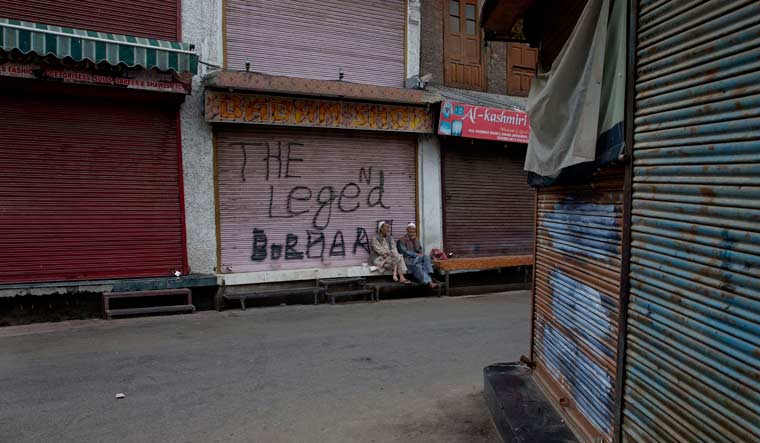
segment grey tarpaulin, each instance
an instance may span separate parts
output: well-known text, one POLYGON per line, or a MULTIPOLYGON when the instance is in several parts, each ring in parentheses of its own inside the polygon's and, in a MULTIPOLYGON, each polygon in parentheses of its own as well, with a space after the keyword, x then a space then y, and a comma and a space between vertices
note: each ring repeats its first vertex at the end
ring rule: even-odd
POLYGON ((573 165, 595 161, 601 156, 617 156, 622 148, 622 125, 624 110, 625 73, 625 1, 614 1, 612 15, 609 9, 614 0, 589 0, 571 35, 548 72, 541 72, 533 82, 527 108, 531 125, 531 132, 524 169, 544 177, 556 177, 563 169, 573 165))

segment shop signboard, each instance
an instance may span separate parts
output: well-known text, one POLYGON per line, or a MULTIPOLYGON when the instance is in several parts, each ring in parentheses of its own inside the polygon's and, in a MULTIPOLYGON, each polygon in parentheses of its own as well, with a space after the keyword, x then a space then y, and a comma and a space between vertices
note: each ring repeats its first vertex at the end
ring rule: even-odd
POLYGON ((523 111, 499 109, 480 106, 476 106, 448 100, 444 100, 441 105, 441 109, 438 130, 439 135, 462 137, 520 143, 528 143, 530 131, 530 127, 527 114, 523 111))
POLYGON ((8 77, 57 81, 67 83, 107 86, 163 92, 171 92, 185 94, 189 93, 189 83, 180 82, 171 74, 142 70, 126 71, 121 75, 115 75, 54 67, 48 67, 32 64, 21 64, 8 62, 0 64, 0 77, 8 77))
POLYGON ((226 92, 207 90, 205 100, 205 114, 207 122, 268 125, 388 131, 416 133, 434 133, 434 126, 432 115, 425 107, 399 104, 384 104, 349 101, 291 97, 226 92))

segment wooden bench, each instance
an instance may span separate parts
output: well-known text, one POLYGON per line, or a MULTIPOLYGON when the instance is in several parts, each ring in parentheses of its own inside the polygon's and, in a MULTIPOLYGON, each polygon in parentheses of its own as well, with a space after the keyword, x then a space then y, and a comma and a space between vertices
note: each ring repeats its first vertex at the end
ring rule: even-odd
POLYGON ((453 258, 445 260, 436 260, 433 262, 434 266, 445 278, 444 282, 446 295, 449 296, 450 282, 450 275, 454 274, 517 267, 531 266, 535 263, 533 255, 521 255, 519 256, 501 256, 483 257, 461 258, 453 258))
POLYGON ((184 288, 182 289, 154 290, 145 291, 119 292, 105 293, 102 295, 103 305, 103 314, 105 319, 110 319, 115 316, 126 315, 136 315, 173 312, 187 312, 191 313, 195 312, 195 307, 192 303, 192 294, 190 289, 184 288), (178 305, 170 305, 120 309, 111 309, 110 302, 115 299, 129 299, 149 297, 155 297, 158 296, 180 296, 186 299, 186 303, 178 305))

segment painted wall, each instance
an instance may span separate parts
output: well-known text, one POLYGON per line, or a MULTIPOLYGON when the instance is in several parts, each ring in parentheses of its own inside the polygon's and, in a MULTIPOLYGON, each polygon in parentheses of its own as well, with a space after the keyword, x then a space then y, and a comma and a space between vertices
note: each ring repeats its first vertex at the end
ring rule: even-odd
POLYGON ((420 240, 427 251, 433 248, 443 249, 443 222, 442 199, 441 152, 440 139, 435 135, 420 135, 419 140, 418 158, 419 206, 420 240))
POLYGON ((203 115, 203 90, 200 79, 211 69, 205 63, 221 66, 223 61, 222 40, 222 0, 183 0, 182 9, 182 41, 195 44, 201 61, 198 75, 194 76, 192 93, 181 107, 181 123, 183 158, 184 186, 188 259, 191 273, 214 273, 216 264, 216 226, 215 221, 213 140, 211 126, 205 122, 203 115))

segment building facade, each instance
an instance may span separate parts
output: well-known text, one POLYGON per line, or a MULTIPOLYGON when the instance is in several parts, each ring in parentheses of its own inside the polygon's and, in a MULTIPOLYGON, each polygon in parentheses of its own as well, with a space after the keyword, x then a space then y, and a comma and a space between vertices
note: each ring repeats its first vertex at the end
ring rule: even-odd
POLYGON ((168 0, 153 3, 149 9, 127 2, 82 1, 82 8, 75 10, 51 1, 30 5, 14 2, 0 2, 0 83, 4 121, 2 128, 4 173, 2 191, 2 267, 0 292, 5 296, 87 290, 94 287, 112 291, 125 287, 124 280, 132 280, 131 288, 140 288, 213 284, 213 276, 202 281, 185 277, 191 270, 187 258, 180 111, 199 61, 191 44, 181 43, 180 2, 168 0), (123 18, 124 10, 132 11, 129 21, 123 18))

